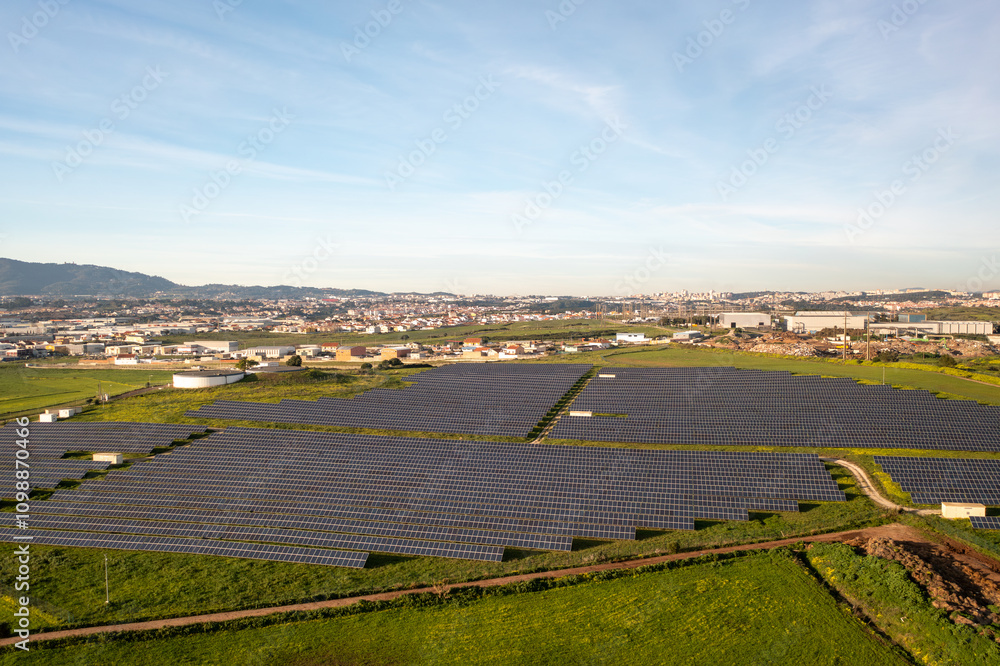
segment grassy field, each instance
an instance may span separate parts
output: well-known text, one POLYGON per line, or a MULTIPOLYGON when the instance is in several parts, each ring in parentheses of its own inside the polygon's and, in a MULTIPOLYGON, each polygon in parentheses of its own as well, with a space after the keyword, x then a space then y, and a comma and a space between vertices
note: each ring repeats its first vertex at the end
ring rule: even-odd
POLYGON ((947 613, 934 607, 921 589, 910 577, 906 569, 898 563, 857 554, 848 546, 840 544, 817 544, 808 551, 809 562, 824 579, 864 613, 878 628, 903 647, 921 664, 1000 664, 1000 646, 973 627, 956 624, 950 620, 947 613))
POLYGON ((2 663, 71 665, 76 664, 282 664, 296 666, 327 664, 713 664, 903 664, 908 663, 851 616, 841 611, 831 596, 786 553, 781 551, 651 573, 636 573, 616 580, 588 582, 538 592, 489 597, 466 604, 453 603, 422 609, 396 609, 266 627, 157 639, 149 634, 134 642, 97 642, 47 650, 39 643, 30 654, 3 654, 2 663))
POLYGON ((185 412, 220 399, 243 401, 276 403, 285 398, 309 400, 325 396, 349 398, 372 388, 403 388, 408 385, 401 379, 420 370, 398 370, 367 375, 318 371, 314 372, 268 374, 262 373, 251 379, 245 380, 226 386, 201 389, 166 389, 95 407, 74 418, 75 421, 134 421, 168 423, 177 422, 211 425, 235 425, 230 421, 212 421, 184 417, 185 412))
POLYGON ((147 386, 147 381, 157 384, 169 383, 172 373, 158 370, 152 371, 103 369, 53 368, 27 368, 23 364, 3 363, 0 367, 0 418, 31 412, 37 412, 46 408, 78 402, 96 396, 99 382, 101 391, 110 395, 116 395, 147 386))

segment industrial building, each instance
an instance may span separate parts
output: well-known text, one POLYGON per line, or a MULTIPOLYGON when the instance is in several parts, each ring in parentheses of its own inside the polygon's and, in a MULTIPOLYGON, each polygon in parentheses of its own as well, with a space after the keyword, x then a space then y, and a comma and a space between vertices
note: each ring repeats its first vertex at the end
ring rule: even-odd
POLYGON ((295 346, 274 346, 272 347, 256 347, 245 350, 241 353, 246 357, 275 358, 279 358, 295 353, 295 346))
POLYGON ((335 357, 337 361, 347 361, 356 360, 365 357, 367 351, 365 346, 345 346, 337 349, 335 357))
POLYGON ((765 313, 749 312, 733 312, 729 313, 720 313, 717 318, 720 327, 733 329, 738 328, 761 328, 770 327, 771 323, 770 315, 765 313))
POLYGON ((904 322, 901 317, 900 322, 888 322, 871 324, 870 330, 873 334, 888 335, 954 335, 958 334, 973 335, 991 335, 993 331, 993 323, 985 321, 939 321, 931 320, 904 322))
POLYGON ((239 345, 238 341, 189 341, 182 344, 191 348, 198 347, 201 349, 194 353, 230 353, 238 351, 239 345))
POLYGON ((796 333, 815 333, 824 329, 843 329, 845 325, 849 329, 864 329, 867 323, 874 319, 874 314, 852 314, 841 311, 801 311, 792 316, 785 316, 785 330, 796 333))
POLYGON ((616 341, 620 343, 622 342, 635 343, 643 343, 647 341, 646 337, 644 333, 633 333, 625 332, 625 333, 616 333, 616 341))

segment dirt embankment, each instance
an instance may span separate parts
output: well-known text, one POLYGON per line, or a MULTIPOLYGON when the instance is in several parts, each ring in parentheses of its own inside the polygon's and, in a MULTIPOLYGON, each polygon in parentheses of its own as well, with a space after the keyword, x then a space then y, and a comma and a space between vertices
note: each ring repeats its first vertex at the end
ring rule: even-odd
MULTIPOLYGON (((774 332, 761 336, 731 332, 725 336, 714 338, 701 344, 707 346, 739 351, 809 357, 822 356, 839 357, 843 352, 839 346, 825 338, 787 332, 774 332)), ((897 338, 889 338, 883 341, 872 341, 869 347, 864 341, 856 339, 850 343, 849 358, 864 358, 867 352, 874 358, 883 350, 902 355, 923 353, 932 355, 947 354, 962 359, 996 355, 1000 349, 988 343, 974 340, 952 339, 925 342, 916 340, 910 341, 897 338)))
MULTIPOLYGON (((992 610, 1000 605, 1000 576, 998 564, 963 546, 952 542, 936 543, 925 541, 899 540, 883 536, 864 537, 844 542, 868 555, 898 562, 906 568, 913 580, 925 590, 935 607, 947 611, 955 623, 986 627, 1000 624, 1000 615, 992 610)), ((991 631, 992 637, 1000 643, 1000 634, 991 631)))

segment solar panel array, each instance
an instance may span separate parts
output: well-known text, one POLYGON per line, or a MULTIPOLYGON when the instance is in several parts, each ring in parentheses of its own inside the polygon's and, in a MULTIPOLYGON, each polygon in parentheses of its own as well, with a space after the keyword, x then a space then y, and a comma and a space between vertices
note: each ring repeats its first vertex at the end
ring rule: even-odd
POLYGON ((986 459, 924 458, 875 456, 874 460, 905 492, 910 493, 913 504, 937 504, 943 502, 961 502, 1000 506, 1000 460, 986 459))
POLYGON ((45 545, 142 551, 214 555, 248 559, 292 562, 358 568, 364 568, 369 553, 291 547, 276 545, 230 542, 200 539, 149 538, 141 536, 79 532, 35 530, 0 530, 0 542, 27 543, 45 545), (26 540, 15 541, 16 536, 26 540))
POLYGON ((1000 517, 996 516, 987 516, 985 517, 973 516, 969 518, 974 529, 1000 530, 1000 517))
POLYGON ((562 415, 552 430, 551 438, 598 441, 711 445, 849 447, 1000 451, 1000 407, 981 405, 972 401, 942 400, 927 391, 899 390, 883 385, 861 385, 848 378, 824 378, 817 376, 795 376, 786 372, 719 368, 604 368, 576 398, 569 409, 599 414, 591 417, 562 415))
POLYGON ((258 403, 221 400, 186 413, 188 417, 318 425, 386 430, 515 437, 528 437, 532 430, 553 406, 592 366, 579 364, 525 364, 477 363, 443 366, 405 377, 413 385, 404 389, 373 389, 351 399, 323 397, 315 401, 285 399, 277 403, 258 403))
POLYGON ((277 544, 326 552, 332 549, 501 561, 505 547, 569 551, 574 537, 633 540, 637 528, 694 529, 694 519, 748 520, 748 511, 797 511, 797 501, 842 501, 846 499, 816 455, 737 452, 693 452, 567 447, 264 429, 229 428, 124 470, 112 471, 103 479, 84 482, 78 489, 57 490, 50 500, 32 504, 31 526, 52 534, 87 534, 91 544, 114 543, 124 535, 148 543, 230 543, 277 544))
MULTIPOLYGON (((33 422, 28 425, 28 458, 21 461, 29 466, 16 468, 28 471, 31 489, 51 489, 64 479, 81 479, 88 471, 108 469, 109 463, 86 460, 60 459, 69 451, 136 453, 148 454, 155 448, 170 446, 174 441, 187 439, 194 433, 203 433, 206 429, 202 426, 124 422, 77 422, 39 423, 33 422)), ((0 429, 0 458, 4 461, 2 468, 6 473, 0 475, 0 498, 12 499, 16 492, 15 463, 18 444, 17 425, 12 422, 0 429)))

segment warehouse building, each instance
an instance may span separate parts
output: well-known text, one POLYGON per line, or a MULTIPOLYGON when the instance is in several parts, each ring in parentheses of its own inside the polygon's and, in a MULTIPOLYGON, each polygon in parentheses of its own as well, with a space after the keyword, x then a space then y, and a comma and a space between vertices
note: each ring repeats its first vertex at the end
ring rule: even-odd
POLYGON ((984 321, 944 321, 927 320, 916 322, 888 322, 872 324, 870 329, 873 334, 888 335, 955 335, 959 334, 972 335, 991 335, 993 331, 993 323, 984 321))
POLYGON ((736 312, 734 313, 720 313, 718 316, 718 323, 720 327, 733 329, 738 328, 761 328, 770 327, 771 323, 770 315, 765 313, 747 312, 736 312))
POLYGON ((364 358, 367 352, 366 347, 362 346, 345 346, 337 349, 335 357, 337 361, 350 361, 364 358))
POLYGON ((803 311, 791 316, 784 316, 786 330, 795 333, 815 333, 824 329, 843 329, 846 321, 847 329, 864 329, 867 323, 875 319, 873 314, 852 314, 841 311, 803 311))

